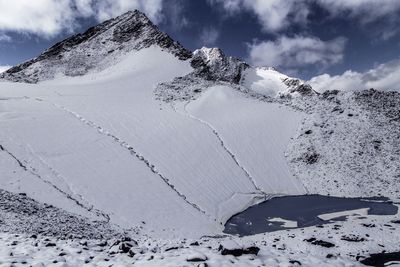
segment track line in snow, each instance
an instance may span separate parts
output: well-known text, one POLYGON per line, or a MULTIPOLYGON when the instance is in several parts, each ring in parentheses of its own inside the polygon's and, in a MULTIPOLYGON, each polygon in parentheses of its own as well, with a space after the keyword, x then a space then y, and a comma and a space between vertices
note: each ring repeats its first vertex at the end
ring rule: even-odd
POLYGON ((184 114, 188 117, 199 122, 209 128, 219 141, 221 146, 232 159, 235 163, 245 174, 247 178, 252 184, 258 192, 264 195, 268 194, 262 190, 257 184, 255 180, 249 172, 239 161, 237 157, 227 146, 220 133, 209 123, 201 119, 194 116, 187 111, 187 105, 191 102, 187 102, 184 106, 184 114))
MULTIPOLYGON (((70 193, 76 197, 77 197, 82 201, 88 203, 86 204, 90 204, 90 201, 88 201, 81 195, 75 192, 74 191, 68 183, 66 179, 59 173, 48 163, 41 157, 39 156, 37 156, 37 158, 40 162, 43 165, 51 172, 53 177, 57 178, 68 188, 66 188, 70 193)), ((36 155, 31 147, 29 145, 29 149, 30 149, 32 154, 35 155, 36 155)))
MULTIPOLYGON (((110 138, 117 143, 122 147, 128 150, 130 154, 138 159, 145 164, 150 171, 160 177, 164 183, 189 205, 201 213, 210 217, 210 216, 196 204, 188 200, 188 198, 182 193, 171 183, 169 179, 159 172, 153 164, 130 145, 125 141, 113 134, 103 128, 92 121, 86 119, 82 116, 75 112, 63 106, 51 102, 46 100, 46 101, 51 104, 57 108, 69 114, 78 119, 87 126, 97 130, 101 134, 110 138)), ((40 98, 35 98, 35 100, 40 101, 45 101, 40 98)))
MULTIPOLYGON (((299 108, 301 107, 294 105, 289 102, 285 101, 279 101, 278 99, 267 96, 257 92, 251 91, 247 88, 242 86, 234 86, 233 88, 238 92, 243 94, 245 97, 267 103, 271 104, 272 103, 282 105, 295 111, 298 112, 310 113, 311 112, 306 110, 308 109, 299 108)), ((304 185, 303 181, 296 175, 294 171, 290 171, 290 172, 299 182, 302 186, 307 195, 308 194, 310 193, 308 188, 304 185)), ((291 170, 290 166, 288 164, 288 168, 291 170)), ((306 118, 302 120, 306 120, 306 118)))
POLYGON ((43 182, 49 185, 68 199, 72 201, 77 205, 82 208, 90 212, 94 213, 98 216, 103 217, 109 223, 110 219, 109 215, 99 210, 95 209, 94 208, 93 206, 89 207, 82 203, 78 200, 69 194, 65 192, 54 184, 49 181, 45 179, 39 174, 36 171, 33 167, 29 166, 29 167, 25 164, 11 152, 2 145, 0 145, 0 151, 2 151, 6 153, 16 161, 20 168, 21 168, 25 171, 28 172, 43 182))

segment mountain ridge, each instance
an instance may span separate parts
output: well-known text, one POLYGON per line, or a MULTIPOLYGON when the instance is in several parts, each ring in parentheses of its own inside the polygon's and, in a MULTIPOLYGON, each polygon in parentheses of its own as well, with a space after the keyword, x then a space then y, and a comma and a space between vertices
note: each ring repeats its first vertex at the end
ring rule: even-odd
MULTIPOLYGON (((184 91, 184 87, 190 84, 207 84, 211 86, 213 82, 225 82, 237 85, 242 85, 247 71, 259 68, 254 68, 244 61, 227 55, 219 48, 209 48, 203 47, 192 52, 163 32, 142 12, 136 10, 127 12, 115 18, 110 19, 90 28, 83 33, 79 33, 57 43, 46 50, 37 57, 15 66, 0 74, 0 79, 16 82, 35 83, 53 79, 60 75, 73 77, 85 75, 92 71, 100 71, 106 69, 111 65, 116 64, 129 53, 155 45, 172 54, 180 60, 190 60, 190 64, 193 69, 192 73, 183 79, 175 79, 170 82, 163 83, 164 87, 171 87, 174 92, 176 87, 184 91)), ((284 75, 282 79, 278 81, 278 86, 284 91, 290 90, 290 93, 300 92, 302 94, 310 94, 313 89, 309 86, 304 87, 304 81, 284 75)), ((270 70, 280 74, 276 69, 268 68, 270 70)))

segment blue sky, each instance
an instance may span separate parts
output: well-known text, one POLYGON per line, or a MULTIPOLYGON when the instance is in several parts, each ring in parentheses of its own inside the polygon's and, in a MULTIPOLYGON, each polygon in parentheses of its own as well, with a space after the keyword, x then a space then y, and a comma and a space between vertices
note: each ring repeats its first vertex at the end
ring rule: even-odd
POLYGON ((286 73, 307 79, 327 73, 330 78, 343 75, 347 70, 362 76, 363 80, 372 71, 387 64, 393 67, 393 62, 400 58, 400 1, 396 0, 172 0, 20 0, 13 1, 0 0, 0 65, 15 65, 36 56, 46 48, 72 34, 80 32, 102 20, 118 15, 128 10, 137 8, 143 11, 163 30, 191 50, 204 46, 216 46, 222 48, 227 54, 244 59, 252 64, 273 66, 286 73))

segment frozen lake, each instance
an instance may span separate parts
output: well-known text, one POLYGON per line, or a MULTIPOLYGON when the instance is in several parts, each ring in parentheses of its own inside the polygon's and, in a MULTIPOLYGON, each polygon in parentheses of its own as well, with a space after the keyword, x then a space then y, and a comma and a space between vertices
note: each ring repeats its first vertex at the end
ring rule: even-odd
POLYGON ((394 205, 389 199, 383 197, 367 198, 345 198, 316 195, 305 195, 301 196, 290 196, 275 198, 251 207, 229 219, 225 226, 224 233, 243 236, 288 229, 301 228, 346 220, 347 216, 355 214, 362 216, 373 215, 395 215, 398 211, 398 207, 394 205))

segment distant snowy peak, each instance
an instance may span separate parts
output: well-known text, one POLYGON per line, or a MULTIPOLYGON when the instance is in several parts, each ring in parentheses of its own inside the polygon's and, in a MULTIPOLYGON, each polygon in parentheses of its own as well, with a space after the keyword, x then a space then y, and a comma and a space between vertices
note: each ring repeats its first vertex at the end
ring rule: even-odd
POLYGON ((155 91, 156 98, 166 102, 195 100, 205 89, 216 85, 229 84, 243 92, 249 93, 250 96, 256 97, 281 98, 311 95, 317 94, 312 88, 303 81, 299 79, 290 77, 279 72, 275 68, 269 67, 253 67, 239 59, 225 55, 221 49, 217 48, 208 48, 204 47, 193 52, 191 60, 192 72, 183 77, 176 77, 171 81, 167 81, 159 84, 155 91))
POLYGON ((191 62, 192 66, 195 70, 196 74, 208 80, 223 81, 238 84, 242 77, 243 72, 250 67, 247 63, 233 57, 226 56, 221 49, 217 48, 208 48, 204 47, 195 51, 194 51, 192 60, 191 62))
POLYGON ((247 89, 265 95, 273 97, 292 95, 311 95, 315 93, 311 86, 307 85, 304 81, 299 79, 290 77, 279 72, 274 67, 253 67, 245 62, 233 57, 226 56, 220 48, 208 48, 204 47, 193 52, 193 56, 191 62, 192 67, 195 69, 194 74, 209 81, 222 81, 243 86, 247 89))
POLYGON ((191 64, 194 69, 194 73, 197 77, 201 77, 209 81, 220 81, 227 82, 243 86, 247 89, 265 95, 273 97, 279 96, 296 95, 311 95, 315 93, 311 86, 307 85, 304 81, 299 79, 290 77, 279 72, 274 67, 253 67, 245 62, 233 57, 226 56, 220 48, 208 48, 204 47, 193 52, 191 64))
POLYGON ((162 32, 144 14, 136 10, 130 11, 118 17, 109 20, 89 29, 84 33, 75 35, 54 45, 36 58, 10 69, 4 73, 0 74, 0 77, 12 81, 34 83, 39 81, 52 79, 58 75, 75 76, 84 75, 92 70, 103 69, 110 65, 118 62, 123 55, 129 52, 156 45, 168 51, 177 57, 182 60, 188 59, 192 56, 191 52, 175 41, 166 34, 162 32))
POLYGON ((248 68, 244 73, 242 78, 241 85, 250 90, 256 93, 267 96, 272 97, 279 97, 301 95, 312 95, 316 93, 311 86, 307 84, 301 79, 293 78, 279 72, 273 67, 256 67, 254 68, 248 68))

